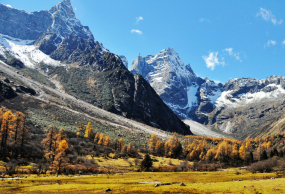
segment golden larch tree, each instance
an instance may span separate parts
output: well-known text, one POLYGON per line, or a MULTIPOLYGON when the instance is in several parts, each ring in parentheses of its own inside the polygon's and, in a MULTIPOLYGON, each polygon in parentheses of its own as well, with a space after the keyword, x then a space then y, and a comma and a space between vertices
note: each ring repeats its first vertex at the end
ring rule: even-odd
POLYGON ((2 117, 2 121, 0 133, 1 137, 1 148, 5 147, 6 146, 8 141, 8 137, 10 137, 14 134, 15 122, 15 117, 11 111, 9 110, 5 112, 2 117))
POLYGON ((124 143, 122 138, 120 138, 119 141, 118 150, 121 151, 122 151, 122 150, 124 147, 124 143))
POLYGON ((41 143, 42 143, 45 148, 45 156, 50 159, 52 159, 52 161, 54 161, 55 153, 56 155, 57 143, 57 132, 54 126, 50 126, 50 128, 46 136, 47 137, 43 139, 41 143))
POLYGON ((132 155, 133 151, 133 144, 134 143, 130 142, 127 148, 127 153, 130 155, 132 155))
POLYGON ((244 160, 245 159, 246 151, 244 146, 241 146, 239 149, 239 153, 241 158, 244 160))
POLYGON ((101 133, 99 137, 98 145, 104 145, 105 135, 104 133, 101 133))
POLYGON ((157 143, 158 139, 159 140, 157 135, 153 134, 152 134, 148 142, 149 149, 151 153, 154 153, 155 151, 155 147, 157 143))
POLYGON ((100 134, 101 133, 97 132, 94 138, 94 142, 97 143, 98 143, 98 142, 100 138, 100 134))
POLYGON ((88 125, 87 123, 84 137, 91 138, 93 138, 93 134, 94 136, 93 132, 93 128, 91 122, 88 122, 88 125))
POLYGON ((164 155, 164 142, 160 142, 159 139, 156 144, 155 149, 156 154, 160 156, 164 155))
POLYGON ((52 168, 56 171, 57 175, 58 175, 59 172, 68 165, 68 162, 66 154, 66 150, 69 148, 67 140, 64 140, 60 141, 56 150, 56 153, 55 158, 52 164, 51 168, 52 168))
POLYGON ((103 145, 104 144, 106 146, 110 147, 111 145, 111 140, 109 136, 105 136, 104 141, 103 145))
POLYGON ((15 143, 17 143, 18 138, 19 140, 19 136, 20 130, 21 132, 24 126, 25 116, 22 112, 17 111, 15 115, 15 123, 14 134, 14 138, 13 138, 15 143))

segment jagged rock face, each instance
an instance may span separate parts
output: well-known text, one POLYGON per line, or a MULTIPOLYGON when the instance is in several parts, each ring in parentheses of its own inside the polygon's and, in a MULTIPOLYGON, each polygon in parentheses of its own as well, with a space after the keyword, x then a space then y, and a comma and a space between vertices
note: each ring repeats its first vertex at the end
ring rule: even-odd
MULTIPOLYGON (((67 45, 69 51, 76 47, 77 49, 79 43, 82 44, 86 41, 90 39, 95 40, 91 32, 87 26, 83 26, 78 19, 76 19, 73 9, 71 5, 70 0, 64 0, 49 10, 50 16, 52 20, 52 25, 48 27, 48 28, 41 37, 38 38, 35 44, 40 50, 49 55, 57 49, 60 44, 70 41, 70 36, 73 41, 77 41, 76 45, 72 44, 71 46, 67 45), (80 40, 74 40, 75 35, 78 39, 80 40)), ((51 55, 52 58, 55 55, 51 55)), ((72 53, 67 53, 70 54, 72 53)))
POLYGON ((202 122, 207 122, 207 117, 200 113, 212 112, 213 108, 212 99, 215 94, 220 91, 221 87, 210 80, 205 80, 199 77, 197 77, 189 64, 185 66, 178 54, 171 48, 162 51, 155 55, 149 55, 145 57, 138 56, 138 57, 132 64, 130 71, 133 73, 139 73, 147 80, 157 93, 170 108, 181 118, 193 118, 198 121, 202 122))
POLYGON ((25 40, 35 40, 41 36, 47 29, 48 27, 52 25, 52 21, 51 14, 47 11, 43 11, 28 13, 22 10, 14 9, 7 6, 3 4, 0 4, 0 34, 8 35, 15 38, 19 38, 25 40))

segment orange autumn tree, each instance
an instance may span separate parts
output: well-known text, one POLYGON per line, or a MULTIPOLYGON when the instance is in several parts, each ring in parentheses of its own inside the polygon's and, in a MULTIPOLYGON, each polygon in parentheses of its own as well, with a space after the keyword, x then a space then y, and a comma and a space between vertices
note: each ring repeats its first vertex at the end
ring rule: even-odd
POLYGON ((19 140, 19 135, 21 131, 23 131, 24 126, 25 116, 22 112, 17 111, 15 115, 15 123, 14 134, 14 138, 13 138, 15 143, 17 143, 17 140, 19 140))
POLYGON ((218 145, 217 151, 215 157, 215 159, 221 161, 219 162, 223 162, 228 163, 230 160, 230 158, 232 150, 232 146, 225 141, 224 141, 219 144, 218 145))
POLYGON ((5 147, 7 146, 8 138, 12 136, 13 133, 14 135, 15 123, 15 117, 11 111, 9 110, 5 112, 2 117, 1 130, 0 128, 1 142, 1 148, 5 147))
POLYGON ((118 150, 121 151, 122 151, 124 147, 124 143, 122 138, 120 138, 119 141, 118 150))
POLYGON ((55 170, 57 174, 61 172, 61 169, 65 168, 68 164, 68 160, 66 155, 66 151, 69 147, 68 142, 65 140, 61 140, 63 141, 60 141, 58 146, 56 150, 56 153, 55 158, 52 164, 51 168, 55 170))
POLYGON ((98 145, 104 145, 105 135, 104 133, 101 133, 99 137, 98 145))
POLYGON ((165 147, 164 145, 165 153, 168 155, 175 158, 179 156, 181 154, 182 150, 182 146, 181 144, 175 135, 173 135, 169 140, 165 142, 165 147))
POLYGON ((130 155, 132 155, 133 151, 133 146, 132 142, 130 142, 127 148, 127 153, 130 155))
POLYGON ((246 155, 246 151, 244 146, 241 146, 239 149, 239 153, 241 158, 244 160, 246 155))
POLYGON ((155 152, 155 147, 157 143, 158 139, 157 135, 153 134, 152 134, 148 142, 149 150, 152 154, 153 153, 155 152))
POLYGON ((109 136, 105 136, 105 137, 103 141, 103 145, 110 147, 111 145, 111 140, 109 136))
POLYGON ((63 140, 67 140, 67 136, 65 132, 65 129, 63 128, 61 128, 56 136, 58 142, 62 141, 63 140))
POLYGON ((49 160, 50 158, 53 163, 55 155, 56 154, 57 144, 57 134, 56 130, 54 126, 50 126, 50 128, 46 136, 47 137, 43 139, 41 143, 42 143, 45 148, 45 155, 49 160))
POLYGON ((158 140, 155 147, 156 154, 159 156, 163 156, 164 154, 164 142, 161 142, 158 140))
POLYGON ((94 138, 94 142, 97 143, 98 143, 98 142, 100 138, 100 134, 101 133, 97 132, 94 138))

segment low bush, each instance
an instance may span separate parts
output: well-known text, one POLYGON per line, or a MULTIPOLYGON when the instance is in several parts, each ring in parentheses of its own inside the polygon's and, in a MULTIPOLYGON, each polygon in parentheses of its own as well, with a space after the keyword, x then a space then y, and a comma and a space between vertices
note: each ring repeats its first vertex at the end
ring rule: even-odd
POLYGON ((257 162, 250 165, 248 169, 250 171, 253 173, 259 172, 263 173, 261 172, 272 172, 275 166, 276 167, 278 164, 278 160, 276 158, 272 158, 267 160, 257 162))

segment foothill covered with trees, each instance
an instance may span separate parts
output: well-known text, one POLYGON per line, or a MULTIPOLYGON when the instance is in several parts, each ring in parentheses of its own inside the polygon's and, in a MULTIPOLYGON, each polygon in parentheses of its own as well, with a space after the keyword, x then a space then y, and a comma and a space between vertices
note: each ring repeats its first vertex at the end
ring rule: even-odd
POLYGON ((120 172, 115 166, 111 166, 102 168, 99 163, 100 158, 115 160, 133 158, 134 166, 132 162, 128 163, 135 168, 126 169, 132 171, 177 172, 180 171, 215 171, 221 168, 232 167, 245 167, 252 172, 265 172, 278 171, 284 174, 284 144, 285 138, 284 134, 278 134, 263 138, 247 139, 243 141, 224 138, 217 138, 197 136, 182 136, 174 133, 169 139, 163 140, 153 133, 147 143, 147 147, 143 146, 133 146, 132 142, 125 146, 123 139, 112 139, 103 133, 99 133, 93 127, 91 122, 77 124, 77 132, 67 131, 63 128, 58 129, 51 125, 37 134, 31 133, 26 124, 26 118, 25 114, 18 112, 12 113, 12 110, 0 111, 0 171, 3 177, 18 174, 51 174, 56 175, 63 174, 67 175, 82 174, 120 172), (161 161, 158 165, 153 165, 157 157, 168 158, 168 164, 164 165, 161 161), (181 164, 172 164, 171 159, 179 159, 181 164))

